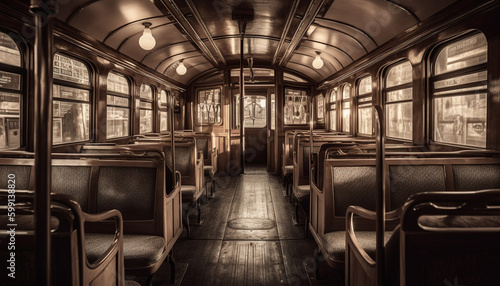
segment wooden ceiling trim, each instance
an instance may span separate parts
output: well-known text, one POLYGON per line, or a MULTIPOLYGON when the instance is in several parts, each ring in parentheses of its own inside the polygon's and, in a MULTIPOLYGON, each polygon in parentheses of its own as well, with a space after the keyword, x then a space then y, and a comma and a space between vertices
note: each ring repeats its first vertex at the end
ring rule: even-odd
MULTIPOLYGON (((134 25, 138 23, 141 23, 141 27, 143 27, 142 24, 144 22, 149 22, 156 19, 167 18, 169 18, 167 16, 163 15, 162 16, 158 16, 150 17, 130 22, 127 23, 115 29, 108 33, 108 35, 104 38, 103 43, 107 43, 105 42, 116 33, 122 29, 129 26, 134 25)), ((171 21, 157 26, 150 26, 151 30, 155 29, 156 28, 168 25, 174 24, 175 23, 171 21)), ((140 34, 144 31, 141 29, 140 34)))
POLYGON ((285 43, 286 37, 293 21, 293 19, 297 10, 298 5, 300 1, 301 0, 294 0, 292 6, 288 15, 286 23, 281 35, 280 40, 280 41, 277 48, 272 60, 271 65, 275 65, 275 64, 277 60, 284 43, 285 43))
POLYGON ((398 1, 390 0, 386 0, 384 1, 388 2, 402 10, 415 19, 417 23, 420 23, 421 21, 419 17, 410 9, 407 7, 406 7, 398 1))
POLYGON ((368 51, 366 47, 356 38, 350 34, 334 28, 319 24, 317 24, 315 23, 316 26, 322 28, 337 32, 341 34, 345 35, 350 38, 354 41, 367 53, 368 53, 368 51))
POLYGON ((279 63, 279 66, 284 66, 288 61, 297 47, 303 39, 305 34, 316 17, 325 1, 323 0, 320 1, 312 0, 309 5, 307 11, 301 21, 298 28, 294 34, 291 41, 288 46, 284 54, 279 63))
POLYGON ((217 55, 221 62, 225 65, 226 61, 224 57, 218 47, 215 43, 210 32, 206 26, 203 20, 192 0, 185 0, 186 3, 193 14, 197 22, 199 23, 207 37, 208 40, 214 49, 217 54, 217 55))
POLYGON ((75 16, 81 12, 87 7, 101 0, 92 0, 87 2, 86 2, 78 7, 79 8, 74 9, 65 21, 65 23, 71 25, 71 22, 75 16))
POLYGON ((317 16, 316 20, 319 21, 323 21, 341 25, 343 25, 357 31, 358 32, 368 39, 377 47, 379 46, 372 36, 371 36, 364 31, 350 24, 340 21, 332 19, 326 18, 318 18, 317 16))
POLYGON ((170 14, 180 27, 197 47, 201 50, 202 54, 206 57, 209 62, 216 67, 219 67, 219 63, 201 38, 193 27, 183 14, 182 12, 175 2, 171 0, 162 0, 160 1, 155 1, 155 5, 159 4, 163 5, 165 9, 167 9, 170 14))

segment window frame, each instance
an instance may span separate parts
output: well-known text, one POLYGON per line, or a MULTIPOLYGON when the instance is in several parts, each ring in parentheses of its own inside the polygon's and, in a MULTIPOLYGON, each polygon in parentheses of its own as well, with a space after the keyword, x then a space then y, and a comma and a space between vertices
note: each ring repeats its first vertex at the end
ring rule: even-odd
POLYGON ((283 99, 283 125, 286 126, 306 126, 309 124, 310 120, 310 106, 311 102, 310 95, 310 90, 306 88, 294 87, 289 86, 285 86, 283 90, 284 94, 283 99), (304 108, 305 112, 306 119, 306 123, 286 123, 286 117, 285 119, 286 114, 285 110, 287 105, 287 90, 299 91, 301 93, 298 95, 293 95, 295 99, 295 97, 299 96, 300 98, 305 97, 306 99, 306 107, 304 108), (301 94, 304 92, 305 96, 301 94))
MULTIPOLYGON (((429 58, 430 66, 430 74, 428 78, 429 90, 429 111, 430 115, 429 118, 430 124, 429 140, 431 144, 450 146, 455 146, 469 148, 477 148, 482 149, 487 148, 488 142, 488 135, 487 131, 489 102, 488 81, 488 76, 489 72, 488 67, 488 54, 489 44, 488 39, 484 33, 478 30, 476 30, 449 39, 437 45, 429 58), (436 141, 436 135, 437 123, 435 110, 436 104, 435 100, 441 98, 464 97, 474 95, 482 95, 485 94, 485 107, 484 124, 483 129, 485 133, 484 138, 484 145, 481 146, 464 143, 460 143, 444 141, 436 141), (437 60, 441 52, 453 44, 481 34, 486 39, 486 61, 484 62, 461 68, 450 71, 446 71, 436 75, 437 64, 437 60), (484 79, 461 84, 459 83, 442 88, 436 88, 435 84, 442 81, 455 79, 466 76, 475 74, 480 75, 483 71, 485 74, 484 79), (442 94, 436 94, 437 91, 442 94)), ((467 140, 467 134, 465 134, 465 140, 467 140)))
POLYGON ((162 88, 158 94, 158 112, 159 124, 158 129, 160 133, 169 131, 169 117, 168 102, 168 98, 171 92, 170 91, 162 88), (162 112, 165 112, 166 114, 167 123, 166 124, 167 128, 165 129, 161 129, 162 126, 161 121, 161 116, 162 112), (161 101, 163 91, 165 94, 165 102, 161 101))
MULTIPOLYGON (((67 144, 72 144, 82 142, 90 142, 93 138, 94 131, 92 131, 94 124, 94 119, 93 112, 94 108, 93 104, 94 100, 94 96, 93 75, 95 74, 89 63, 84 59, 74 55, 63 52, 56 52, 54 55, 54 63, 56 55, 61 55, 63 56, 79 62, 84 65, 87 69, 88 73, 88 79, 89 83, 88 85, 81 83, 72 82, 68 80, 59 79, 53 76, 53 80, 52 84, 54 89, 54 85, 75 89, 84 90, 88 92, 89 96, 88 101, 82 100, 65 98, 61 97, 54 97, 54 90, 52 96, 53 109, 55 105, 54 101, 74 103, 88 104, 89 112, 88 134, 88 138, 84 140, 75 140, 64 142, 65 141, 56 142, 54 141, 55 135, 52 139, 54 146, 61 146, 67 144)), ((62 125, 62 120, 60 127, 61 141, 63 133, 62 125)), ((53 113, 53 125, 55 125, 56 116, 53 113)), ((53 68, 55 68, 55 63, 53 68)))
POLYGON ((331 89, 329 93, 327 110, 329 118, 328 127, 328 131, 337 131, 338 129, 338 115, 337 111, 338 101, 338 87, 335 87, 331 89), (332 129, 332 118, 334 118, 335 122, 335 123, 332 129), (336 116, 332 116, 332 113, 336 114, 334 115, 336 116), (334 100, 331 99, 335 96, 334 100))
POLYGON ((340 107, 341 108, 340 125, 341 132, 348 134, 352 134, 353 133, 352 122, 352 118, 353 118, 352 114, 353 104, 352 89, 352 85, 349 83, 344 83, 339 86, 339 90, 341 90, 340 107), (346 131, 345 128, 344 111, 347 110, 344 106, 348 103, 349 105, 349 120, 348 124, 349 124, 348 129, 350 129, 346 131), (349 94, 348 92, 349 97, 345 98, 344 99, 344 95, 346 87, 349 87, 349 94))
POLYGON ((112 140, 124 138, 132 136, 132 120, 133 122, 132 113, 133 102, 132 99, 132 86, 133 88, 132 80, 126 75, 114 70, 108 71, 106 86, 107 84, 106 95, 106 117, 107 127, 109 119, 107 111, 109 107, 119 108, 123 109, 128 108, 128 135, 108 137, 108 129, 106 132, 106 140, 112 140), (128 94, 118 92, 109 90, 108 86, 109 78, 109 74, 113 73, 126 79, 128 86, 128 94), (110 96, 122 98, 126 98, 128 101, 128 107, 116 104, 108 104, 108 98, 110 96))
MULTIPOLYGON (((8 31, 0 30, 0 32, 9 37, 15 43, 20 59, 19 66, 9 64, 0 62, 0 71, 3 72, 19 75, 20 82, 19 83, 19 89, 13 89, 4 87, 0 87, 0 92, 15 94, 19 95, 19 107, 18 114, 6 115, 1 117, 2 121, 6 123, 6 119, 11 118, 18 118, 19 136, 19 145, 12 147, 10 146, 0 147, 0 150, 11 150, 23 148, 26 144, 26 137, 25 130, 26 118, 28 113, 25 105, 26 99, 27 81, 26 58, 26 51, 22 47, 20 43, 10 36, 8 31)), ((6 124, 4 124, 3 129, 4 134, 7 134, 6 124)), ((6 143, 8 143, 7 138, 5 136, 6 143)))
MULTIPOLYGON (((197 126, 218 126, 223 125, 224 121, 223 104, 223 97, 222 90, 223 92, 222 86, 218 85, 214 86, 208 86, 200 87, 196 88, 194 101, 195 103, 195 110, 193 110, 194 116, 194 124, 197 126), (198 110, 200 102, 199 99, 199 95, 200 91, 207 91, 209 90, 213 90, 215 95, 215 90, 219 90, 219 101, 220 109, 219 107, 220 121, 215 123, 215 119, 213 123, 207 122, 199 122, 198 119, 198 110)), ((215 96, 214 97, 213 101, 214 99, 215 101, 215 96)))
POLYGON ((139 98, 139 134, 144 134, 153 133, 155 130, 155 104, 154 104, 156 100, 156 88, 154 85, 150 84, 143 83, 140 87, 139 98), (151 131, 141 132, 141 125, 142 127, 141 121, 142 117, 141 116, 141 111, 144 110, 150 110, 152 114, 151 117, 151 131), (149 86, 151 93, 151 99, 146 98, 142 96, 142 86, 149 86), (151 108, 147 108, 142 106, 143 102, 151 104, 151 108))
POLYGON ((384 69, 382 80, 382 98, 384 109, 386 135, 387 138, 394 140, 402 141, 407 142, 413 142, 414 137, 413 130, 414 132, 413 119, 414 105, 413 76, 413 66, 408 58, 404 58, 387 65, 384 69), (411 103, 411 109, 412 113, 411 120, 411 127, 410 138, 406 138, 390 136, 388 135, 389 125, 388 127, 389 121, 387 114, 388 110, 387 106, 391 106, 406 104, 411 103), (397 66, 405 63, 409 63, 411 68, 411 73, 412 77, 410 81, 405 83, 399 84, 394 85, 390 87, 387 87, 387 79, 390 71, 397 66), (402 90, 406 90, 411 88, 411 99, 401 99, 388 102, 387 96, 391 92, 402 90))
POLYGON ((370 74, 357 78, 356 83, 356 91, 355 89, 356 97, 355 96, 356 104, 356 111, 357 119, 356 130, 358 135, 371 137, 374 135, 373 120, 373 86, 372 88, 373 80, 370 74), (361 118, 360 113, 360 109, 370 109, 371 119, 371 133, 361 133, 360 130, 361 118), (362 94, 360 92, 361 82, 366 79, 370 79, 370 91, 362 94), (368 101, 363 101, 367 99, 371 99, 368 101))

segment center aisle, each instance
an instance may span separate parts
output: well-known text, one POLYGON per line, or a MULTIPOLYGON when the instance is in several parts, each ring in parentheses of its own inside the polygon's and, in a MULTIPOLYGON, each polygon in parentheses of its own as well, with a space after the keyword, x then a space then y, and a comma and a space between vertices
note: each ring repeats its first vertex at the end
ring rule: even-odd
MULTIPOLYGON (((192 211, 191 222, 191 238, 187 239, 186 230, 174 246, 174 256, 179 270, 186 269, 182 281, 177 277, 177 283, 184 286, 199 285, 312 285, 332 285, 335 281, 328 279, 321 281, 310 281, 304 265, 311 266, 313 261, 313 252, 316 245, 311 237, 304 239, 303 226, 294 226, 291 218, 294 213, 294 208, 288 197, 284 197, 280 179, 266 173, 251 172, 238 177, 217 177, 216 196, 202 203, 202 225, 196 225, 196 211, 192 211)), ((169 278, 168 263, 164 264, 153 280, 153 285, 167 285, 169 278)), ((322 266, 322 273, 332 272, 327 268, 322 266)), ((182 275, 178 270, 176 275, 182 275)), ((300 222, 304 222, 303 216, 300 222)))

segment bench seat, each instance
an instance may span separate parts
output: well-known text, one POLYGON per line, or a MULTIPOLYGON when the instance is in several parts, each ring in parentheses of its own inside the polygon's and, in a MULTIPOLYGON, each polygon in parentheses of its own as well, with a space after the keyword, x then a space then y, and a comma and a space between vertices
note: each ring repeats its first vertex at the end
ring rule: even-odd
MULTIPOLYGON (((130 234, 123 237, 123 246, 124 264, 126 269, 141 268, 147 265, 154 265, 161 259, 164 252, 165 244, 164 238, 159 236, 141 235, 134 235, 130 234)), ((87 258, 91 264, 95 262, 107 249, 106 245, 113 241, 114 234, 89 233, 85 235, 85 243, 87 258)))

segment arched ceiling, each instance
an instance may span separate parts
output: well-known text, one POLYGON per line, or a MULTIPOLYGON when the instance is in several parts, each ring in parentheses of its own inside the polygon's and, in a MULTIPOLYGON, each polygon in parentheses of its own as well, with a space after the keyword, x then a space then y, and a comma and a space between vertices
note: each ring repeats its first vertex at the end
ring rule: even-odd
POLYGON ((456 1, 454 0, 286 0, 281 1, 261 0, 248 1, 244 0, 74 0, 60 4, 56 18, 115 50, 183 84, 188 84, 202 73, 240 66, 240 27, 237 20, 253 14, 253 19, 247 21, 244 39, 244 58, 252 57, 255 66, 293 70, 307 78, 318 83, 395 37, 415 26, 456 1), (156 40, 156 46, 150 51, 141 49, 138 42, 144 27, 143 22, 150 22, 152 33, 156 40), (313 69, 312 65, 316 52, 320 52, 325 65, 320 70, 313 69), (182 76, 174 72, 182 59, 189 72, 182 76))

